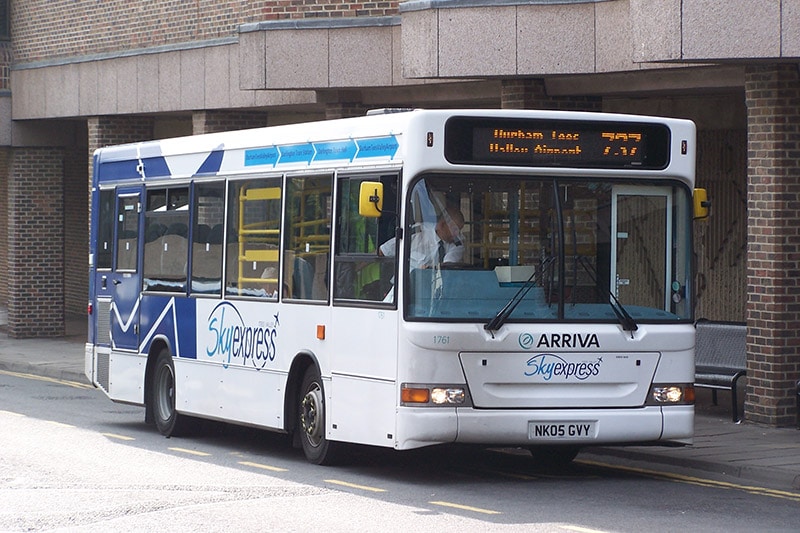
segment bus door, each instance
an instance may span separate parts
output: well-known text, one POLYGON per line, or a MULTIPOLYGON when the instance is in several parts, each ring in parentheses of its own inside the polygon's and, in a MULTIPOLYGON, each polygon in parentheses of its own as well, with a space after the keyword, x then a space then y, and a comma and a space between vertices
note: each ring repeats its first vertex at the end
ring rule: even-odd
POLYGON ((139 306, 142 283, 140 271, 140 234, 142 211, 142 189, 138 188, 120 188, 117 192, 113 266, 107 281, 103 284, 111 300, 110 337, 112 347, 116 349, 133 350, 138 349, 139 337, 139 306))
POLYGON ((672 263, 672 197, 670 188, 642 186, 616 186, 613 190, 611 217, 612 234, 617 238, 611 238, 611 287, 617 297, 623 305, 633 305, 670 310, 670 293, 669 282, 671 275, 667 270, 672 263))

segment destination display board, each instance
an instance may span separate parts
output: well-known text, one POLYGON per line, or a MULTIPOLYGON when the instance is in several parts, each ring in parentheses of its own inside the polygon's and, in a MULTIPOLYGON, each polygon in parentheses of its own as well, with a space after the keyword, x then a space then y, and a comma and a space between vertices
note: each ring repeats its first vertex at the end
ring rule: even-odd
POLYGON ((655 170, 666 168, 669 162, 671 137, 669 128, 665 124, 651 123, 532 119, 514 119, 483 117, 453 117, 445 124, 445 158, 452 163, 463 164, 557 167, 594 168, 631 168, 655 170))

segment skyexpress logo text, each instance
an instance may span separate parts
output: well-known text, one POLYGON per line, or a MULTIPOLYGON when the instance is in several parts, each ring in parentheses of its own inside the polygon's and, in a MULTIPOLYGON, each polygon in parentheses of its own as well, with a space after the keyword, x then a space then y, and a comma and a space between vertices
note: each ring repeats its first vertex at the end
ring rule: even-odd
POLYGON ((252 366, 258 369, 264 368, 268 361, 274 361, 277 352, 278 316, 274 315, 274 320, 268 323, 260 322, 256 324, 248 324, 235 306, 228 302, 222 302, 214 308, 208 317, 206 355, 211 359, 222 362, 224 367, 234 364, 252 366))
POLYGON ((554 354, 549 354, 545 353, 536 355, 528 360, 526 365, 528 370, 524 372, 524 376, 541 378, 545 381, 549 381, 556 377, 566 381, 572 378, 582 381, 599 374, 602 363, 602 356, 593 361, 568 361, 554 354))

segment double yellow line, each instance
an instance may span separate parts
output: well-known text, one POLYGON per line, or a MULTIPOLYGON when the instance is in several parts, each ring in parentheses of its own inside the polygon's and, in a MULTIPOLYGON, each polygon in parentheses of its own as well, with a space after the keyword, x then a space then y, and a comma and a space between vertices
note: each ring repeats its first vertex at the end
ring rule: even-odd
POLYGON ((95 387, 89 384, 79 382, 64 380, 43 376, 27 373, 7 371, 5 370, 0 370, 0 374, 17 377, 59 384, 81 389, 94 389, 95 387))
POLYGON ((800 493, 767 488, 763 487, 726 482, 667 472, 646 469, 626 466, 609 464, 581 459, 579 459, 574 462, 584 465, 622 471, 649 477, 708 487, 735 490, 739 490, 754 494, 800 502, 800 493))

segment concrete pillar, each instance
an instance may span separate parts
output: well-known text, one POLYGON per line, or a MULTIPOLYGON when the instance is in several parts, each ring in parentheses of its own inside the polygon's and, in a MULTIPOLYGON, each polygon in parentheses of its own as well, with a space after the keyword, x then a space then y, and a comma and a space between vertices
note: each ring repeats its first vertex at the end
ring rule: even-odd
POLYGON ((747 265, 748 299, 746 312, 748 329, 747 342, 747 389, 745 403, 745 417, 748 421, 774 426, 790 426, 795 424, 796 410, 796 384, 800 376, 800 275, 800 201, 800 129, 800 75, 796 64, 750 65, 745 69, 745 94, 747 107, 748 191, 748 252, 747 265))
POLYGON ((547 95, 544 81, 540 79, 510 79, 502 80, 501 93, 501 109, 532 109, 555 110, 596 111, 602 111, 602 98, 591 96, 572 96, 552 97, 547 95))
MULTIPOLYGON (((0 147, 0 206, 5 207, 0 215, 0 266, 5 267, 8 263, 8 237, 9 233, 8 204, 9 199, 8 192, 12 151, 10 147, 0 147)), ((7 269, 3 267, 0 273, 0 305, 7 306, 8 298, 8 284, 7 269)))
POLYGON ((8 195, 8 335, 13 338, 48 337, 63 336, 65 331, 64 300, 64 240, 63 149, 48 148, 15 148, 12 153, 8 195))
MULTIPOLYGON (((0 94, 0 99, 8 100, 8 113, 3 112, 4 105, 0 102, 0 144, 4 145, 0 147, 0 206, 8 206, 8 189, 10 173, 11 152, 10 145, 11 118, 10 107, 10 68, 13 62, 12 45, 10 41, 0 41, 0 94)), ((8 244, 7 240, 8 230, 8 221, 7 210, 0 209, 0 266, 8 265, 8 244)), ((6 306, 8 301, 8 278, 7 273, 4 268, 0 270, 0 305, 6 306)))

